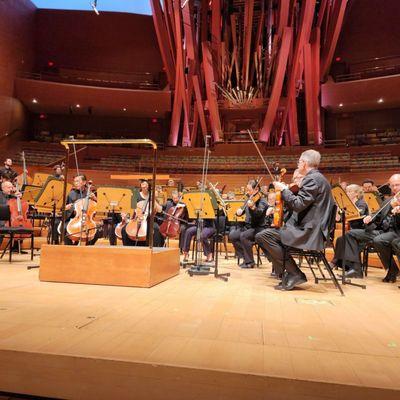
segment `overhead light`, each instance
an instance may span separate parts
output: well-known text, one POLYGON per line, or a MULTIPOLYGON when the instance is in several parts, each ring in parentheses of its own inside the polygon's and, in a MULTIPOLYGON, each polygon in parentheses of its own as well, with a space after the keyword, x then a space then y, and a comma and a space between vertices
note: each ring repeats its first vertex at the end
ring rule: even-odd
POLYGON ((343 107, 343 103, 341 103, 340 102, 339 107, 343 107))
POLYGON ((79 108, 81 107, 80 104, 75 104, 77 105, 74 107, 79 108))
POLYGON ((99 12, 97 8, 97 0, 94 0, 91 4, 91 6, 96 14, 99 15, 99 12))
POLYGON ((155 113, 158 113, 158 110, 155 110, 155 113))
POLYGON ((125 112, 127 111, 127 108, 125 108, 121 109, 125 112))
POLYGON ((379 103, 383 103, 384 101, 384 99, 383 98, 379 98, 377 102, 379 103))
POLYGON ((38 102, 38 101, 35 97, 33 100, 32 98, 32 103, 37 104, 38 102))

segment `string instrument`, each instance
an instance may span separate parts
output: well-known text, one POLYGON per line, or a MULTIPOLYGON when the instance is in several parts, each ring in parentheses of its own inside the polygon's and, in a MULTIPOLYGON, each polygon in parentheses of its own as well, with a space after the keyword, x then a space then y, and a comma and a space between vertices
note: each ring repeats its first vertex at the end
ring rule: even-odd
POLYGON ((92 188, 89 183, 87 186, 87 192, 85 197, 76 201, 73 206, 75 211, 75 216, 71 219, 67 225, 67 233, 69 238, 73 241, 83 242, 86 243, 92 240, 96 236, 97 225, 94 219, 96 211, 97 203, 91 199, 92 195, 92 188))
MULTIPOLYGON (((272 227, 278 228, 282 227, 283 223, 284 206, 282 196, 282 194, 280 190, 275 190, 276 196, 275 205, 273 215, 272 227)), ((273 170, 274 177, 274 181, 276 181, 281 182, 283 176, 286 172, 285 168, 280 169, 278 163, 274 163, 273 170)))
MULTIPOLYGON (((11 227, 20 228, 33 229, 32 222, 27 216, 28 212, 29 205, 24 199, 23 201, 19 196, 9 199, 8 203, 10 211, 10 223, 11 227)), ((30 234, 22 234, 18 235, 13 236, 20 239, 30 237, 30 234)), ((19 192, 18 182, 16 185, 16 192, 19 192)))
POLYGON ((185 210, 186 205, 180 202, 182 195, 178 201, 177 205, 173 207, 170 207, 166 213, 166 217, 161 224, 159 229, 161 234, 165 237, 171 238, 175 238, 179 236, 180 232, 180 224, 179 220, 180 220, 185 210))
POLYGON ((117 238, 122 239, 122 229, 129 223, 130 219, 130 215, 128 213, 125 218, 119 223, 116 225, 115 230, 115 234, 117 238))
POLYGON ((258 178, 256 181, 256 187, 253 189, 257 190, 251 195, 250 196, 246 195, 247 197, 244 202, 242 206, 236 211, 236 215, 241 216, 245 211, 248 206, 250 201, 251 201, 255 204, 262 196, 263 195, 261 191, 260 184, 263 178, 258 178), (238 211, 241 210, 241 212, 238 211))
POLYGON ((147 237, 147 233, 148 227, 147 219, 149 212, 149 203, 150 195, 147 200, 138 201, 134 216, 126 225, 126 231, 127 235, 131 240, 140 241, 146 241, 147 237))
POLYGON ((373 216, 370 222, 367 224, 365 225, 367 226, 371 225, 375 220, 378 215, 383 211, 390 207, 393 200, 400 202, 400 191, 394 195, 392 199, 382 206, 373 216))
POLYGON ((17 182, 20 187, 27 185, 29 185, 33 182, 32 178, 27 175, 27 169, 25 155, 24 151, 22 151, 21 156, 22 165, 23 170, 22 174, 18 175, 17 178, 17 182))

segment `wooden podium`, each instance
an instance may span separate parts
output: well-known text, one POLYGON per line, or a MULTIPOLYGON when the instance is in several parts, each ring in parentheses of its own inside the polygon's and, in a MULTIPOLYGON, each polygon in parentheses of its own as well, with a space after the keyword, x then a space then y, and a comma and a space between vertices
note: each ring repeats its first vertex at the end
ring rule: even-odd
POLYGON ((43 245, 41 250, 39 280, 41 281, 91 284, 124 286, 143 287, 148 288, 179 274, 179 248, 159 248, 120 246, 75 246, 43 245))

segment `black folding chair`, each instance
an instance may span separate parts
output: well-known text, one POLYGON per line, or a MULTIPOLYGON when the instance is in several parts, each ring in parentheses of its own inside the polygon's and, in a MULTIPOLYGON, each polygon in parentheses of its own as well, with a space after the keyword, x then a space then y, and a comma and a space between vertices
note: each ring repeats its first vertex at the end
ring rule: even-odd
POLYGON ((34 231, 33 229, 18 227, 11 227, 11 217, 10 210, 8 205, 0 205, 0 236, 4 241, 4 238, 8 238, 8 241, 0 257, 2 259, 8 249, 9 251, 9 262, 12 263, 12 257, 14 241, 16 240, 20 240, 20 235, 24 235, 24 239, 29 237, 31 241, 31 248, 30 246, 31 254, 31 260, 33 260, 34 244, 34 231), (7 222, 9 226, 4 226, 7 222))
POLYGON ((315 283, 317 284, 321 281, 326 281, 331 280, 339 291, 343 297, 344 293, 341 286, 330 265, 326 258, 325 253, 325 249, 330 239, 330 233, 335 229, 336 221, 337 206, 335 205, 331 211, 328 227, 329 227, 328 233, 328 237, 324 244, 324 250, 311 250, 288 247, 285 246, 284 251, 284 256, 283 265, 285 271, 285 264, 288 257, 289 256, 299 257, 299 267, 301 267, 301 259, 305 259, 313 275, 315 283), (330 278, 326 277, 323 272, 320 265, 321 261, 329 274, 330 278), (321 278, 317 277, 313 264, 316 264, 319 271, 321 275, 321 278))

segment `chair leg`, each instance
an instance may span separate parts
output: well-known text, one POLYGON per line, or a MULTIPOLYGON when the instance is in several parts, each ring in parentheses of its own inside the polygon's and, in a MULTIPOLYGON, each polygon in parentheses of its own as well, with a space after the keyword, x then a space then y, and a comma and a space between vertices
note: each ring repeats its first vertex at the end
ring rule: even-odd
POLYGON ((341 294, 343 297, 344 295, 344 294, 343 290, 336 277, 332 270, 332 269, 327 260, 325 256, 324 257, 323 255, 322 260, 334 284, 341 294))
POLYGON ((13 262, 12 261, 12 251, 14 243, 14 236, 11 232, 10 236, 10 240, 9 244, 10 242, 9 255, 9 263, 13 262))
POLYGON ((34 254, 34 235, 32 232, 31 237, 31 260, 33 260, 34 254))
MULTIPOLYGON (((318 284, 318 279, 314 271, 314 268, 313 268, 311 263, 309 259, 310 258, 306 256, 305 258, 309 268, 312 273, 314 280, 315 283, 318 284)), ((299 262, 299 269, 300 267, 300 260, 299 262)))

